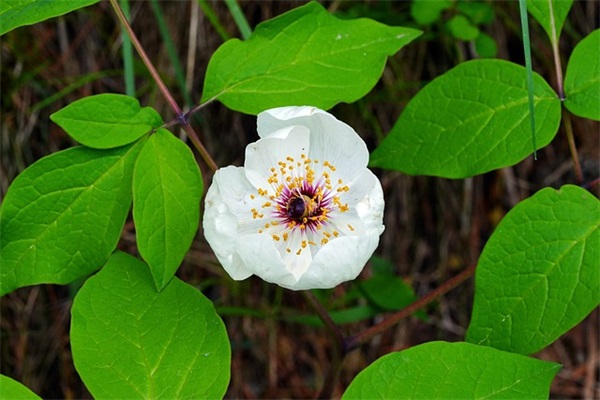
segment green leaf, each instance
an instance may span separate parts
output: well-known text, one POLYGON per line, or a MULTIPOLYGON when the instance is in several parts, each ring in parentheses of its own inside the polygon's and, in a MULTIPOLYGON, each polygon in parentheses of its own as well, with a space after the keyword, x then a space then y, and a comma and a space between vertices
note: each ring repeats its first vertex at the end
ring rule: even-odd
POLYGON ((51 119, 68 133, 71 137, 87 147, 102 149, 117 147, 132 143, 155 128, 159 127, 163 122, 159 114, 153 109, 149 107, 142 108, 136 99, 128 96, 116 94, 102 94, 83 98, 74 102, 50 116, 51 119))
POLYGON ((482 58, 493 58, 497 56, 498 50, 496 42, 492 37, 484 33, 480 33, 478 37, 475 40, 475 48, 478 55, 482 58))
POLYGON ((478 28, 471 23, 465 16, 461 15, 456 15, 447 22, 446 25, 454 38, 465 41, 469 41, 474 40, 478 36, 480 32, 478 28))
POLYGON ((374 275, 368 279, 358 283, 361 289, 372 303, 385 310, 392 311, 399 310, 414 302, 417 299, 412 288, 401 279, 395 276, 383 275, 374 275))
POLYGON ((79 291, 73 303, 70 337, 75 367, 93 397, 121 399, 152 398, 182 399, 187 398, 222 398, 227 388, 230 376, 230 345, 223 322, 217 315, 211 302, 196 289, 175 277, 161 293, 156 292, 153 280, 146 265, 139 260, 125 253, 116 252, 98 274, 89 279, 79 291))
POLYGON ((486 347, 465 343, 429 342, 406 350, 385 355, 359 373, 342 396, 342 400, 355 399, 524 399, 548 399, 551 381, 560 368, 559 364, 547 362, 486 347))
POLYGON ((543 28, 549 37, 552 44, 557 44, 563 25, 572 5, 573 0, 527 0, 527 8, 529 12, 538 22, 543 28))
POLYGON ((4 375, 0 375, 0 399, 23 400, 36 400, 41 398, 24 385, 18 382, 11 378, 4 375))
POLYGON ((452 3, 448 0, 412 0, 410 12, 412 18, 420 25, 430 25, 435 22, 440 20, 443 11, 451 7, 452 3))
MULTIPOLYGON (((398 170, 411 175, 430 175, 452 178, 463 178, 516 164, 532 152, 527 89, 525 68, 503 60, 474 60, 461 64, 432 81, 419 92, 409 103, 387 137, 371 156, 371 166, 398 170)), ((557 133, 561 115, 559 100, 548 84, 539 75, 534 74, 535 90, 536 138, 541 147, 547 145, 557 133)))
POLYGON ((256 114, 266 109, 282 106, 297 105, 311 105, 327 110, 340 102, 352 102, 362 97, 373 88, 383 71, 387 56, 395 54, 399 49, 420 35, 421 31, 402 27, 390 27, 369 19, 340 20, 332 16, 319 3, 311 2, 305 5, 258 25, 249 39, 243 42, 237 39, 229 40, 216 51, 209 63, 205 80, 202 102, 218 99, 229 108, 251 114, 256 114))
POLYGON ((598 266, 600 255, 600 202, 588 192, 576 186, 564 186, 559 191, 549 188, 544 189, 520 203, 505 216, 484 248, 476 272, 474 305, 471 323, 467 333, 467 341, 523 354, 531 354, 547 346, 578 323, 600 303, 600 270, 598 266))
POLYGON ((80 147, 68 149, 40 159, 17 177, 9 188, 0 211, 0 296, 17 288, 40 283, 67 284, 94 271, 104 264, 118 242, 132 199, 131 187, 134 162, 141 146, 135 145, 111 150, 103 151, 80 147))
POLYGON ((45 0, 2 0, 0 3, 0 36, 15 28, 26 25, 31 25, 57 16, 62 15, 74 10, 85 7, 98 2, 100 0, 71 0, 67 1, 45 0))
POLYGON ((136 227, 136 238, 140 254, 149 265, 157 288, 160 291, 167 285, 177 270, 190 246, 198 228, 199 220, 199 206, 203 190, 202 178, 198 166, 190 149, 182 142, 165 129, 159 129, 146 143, 139 156, 135 166, 133 184, 133 196, 134 200, 133 215, 136 227))
POLYGON ((566 98, 564 102, 566 108, 574 114, 579 116, 600 121, 600 58, 599 54, 600 44, 600 28, 591 33, 578 44, 573 51, 569 60, 567 67, 565 79, 565 92, 566 98))

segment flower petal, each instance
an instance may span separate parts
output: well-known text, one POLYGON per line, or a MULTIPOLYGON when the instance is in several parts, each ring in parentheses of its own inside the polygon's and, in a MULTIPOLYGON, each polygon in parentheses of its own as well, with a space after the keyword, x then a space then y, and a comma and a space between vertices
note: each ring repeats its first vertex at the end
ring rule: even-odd
POLYGON ((303 153, 306 154, 309 146, 309 132, 305 127, 299 126, 282 128, 269 137, 260 139, 256 142, 249 144, 246 148, 245 170, 247 179, 254 185, 256 189, 260 188, 268 191, 269 195, 273 195, 275 191, 275 186, 268 181, 269 177, 278 172, 279 168, 278 162, 287 162, 286 158, 290 157, 296 160, 300 160, 303 153))
POLYGON ((308 156, 321 162, 327 161, 342 174, 340 177, 345 180, 352 180, 368 164, 369 154, 365 143, 355 131, 348 125, 338 120, 332 115, 316 108, 303 106, 305 107, 283 107, 265 111, 258 115, 258 132, 260 137, 268 137, 278 130, 291 125, 305 126, 310 132, 310 148, 308 156))
POLYGON ((309 268, 301 277, 295 285, 286 287, 295 290, 303 290, 316 288, 325 289, 334 287, 343 282, 355 279, 360 273, 379 243, 379 234, 365 236, 351 236, 341 237, 331 241, 320 249, 309 268))

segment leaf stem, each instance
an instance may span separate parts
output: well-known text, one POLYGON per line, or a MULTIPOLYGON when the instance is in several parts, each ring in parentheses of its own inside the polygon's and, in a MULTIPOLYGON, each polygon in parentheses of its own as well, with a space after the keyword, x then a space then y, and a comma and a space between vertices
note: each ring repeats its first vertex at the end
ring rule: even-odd
POLYGON ((569 112, 563 107, 562 112, 564 125, 573 162, 573 167, 579 184, 583 183, 583 174, 580 163, 577 149, 574 138, 573 129, 569 112))
POLYGON ((184 114, 179 106, 176 102, 157 72, 123 13, 116 0, 109 0, 120 22, 127 32, 133 44, 163 95, 176 115, 177 119, 204 160, 210 168, 215 172, 218 168, 216 164, 208 152, 202 144, 198 136, 190 125, 186 114, 184 114))
POLYGON ((435 300, 455 288, 468 279, 475 273, 476 265, 472 265, 431 292, 403 309, 391 315, 381 322, 362 332, 347 339, 344 347, 349 351, 353 350, 365 343, 375 336, 381 333, 397 323, 435 300))
POLYGON ((344 338, 339 328, 332 319, 327 311, 311 291, 302 291, 305 298, 322 321, 331 337, 334 339, 334 346, 332 350, 332 360, 330 368, 324 382, 324 384, 317 398, 322 399, 331 399, 346 354, 346 350, 344 338))
POLYGON ((554 62, 556 71, 557 83, 558 94, 561 101, 565 99, 563 84, 563 77, 561 64, 559 50, 559 41, 558 34, 556 28, 556 23, 554 15, 553 2, 548 1, 550 17, 550 23, 552 35, 551 39, 550 37, 552 47, 554 62))

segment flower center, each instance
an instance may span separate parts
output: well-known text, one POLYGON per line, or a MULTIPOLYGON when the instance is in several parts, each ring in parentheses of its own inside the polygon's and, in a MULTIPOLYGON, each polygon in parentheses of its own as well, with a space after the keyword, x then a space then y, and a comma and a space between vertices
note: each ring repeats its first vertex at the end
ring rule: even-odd
MULTIPOLYGON (((333 210, 342 213, 349 211, 348 204, 342 203, 340 196, 350 188, 340 178, 334 180, 333 176, 337 174, 336 167, 327 161, 321 162, 315 159, 310 159, 303 153, 299 161, 290 156, 286 157, 285 161, 278 161, 278 167, 271 167, 271 174, 268 178, 269 188, 259 188, 257 192, 258 196, 251 194, 250 199, 262 205, 251 209, 252 219, 263 219, 265 223, 258 233, 269 233, 273 240, 282 244, 287 243, 284 251, 300 255, 308 245, 314 246, 326 244, 331 238, 337 237, 340 233, 333 228, 334 224, 329 224, 333 210)), ((348 224, 348 229, 354 229, 348 224)))

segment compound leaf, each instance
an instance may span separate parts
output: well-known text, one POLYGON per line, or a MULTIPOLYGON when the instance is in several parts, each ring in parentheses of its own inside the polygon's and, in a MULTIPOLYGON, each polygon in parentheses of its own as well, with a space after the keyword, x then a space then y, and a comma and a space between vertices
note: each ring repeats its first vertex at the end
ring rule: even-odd
POLYGON ((90 5, 98 2, 100 0, 71 0, 67 1, 45 0, 3 0, 0 3, 0 35, 18 27, 26 25, 31 25, 90 5))
POLYGON ((136 235, 139 252, 149 265, 158 290, 162 290, 170 281, 188 250, 197 231, 199 222, 199 205, 203 190, 202 178, 198 166, 190 149, 180 140, 164 129, 159 129, 146 143, 139 156, 135 166, 133 184, 133 215, 136 227, 136 235))
MULTIPOLYGON (((463 178, 515 164, 532 153, 526 74, 524 67, 502 60, 474 60, 461 64, 435 79, 421 90, 409 103, 387 137, 371 156, 371 166, 398 170, 411 175, 430 175, 452 178, 463 178)), ((534 95, 535 115, 537 121, 536 138, 541 147, 547 145, 557 133, 560 119, 560 101, 545 80, 534 73, 535 91, 534 95)))
POLYGON ((4 399, 19 400, 37 400, 42 399, 24 385, 5 375, 0 375, 0 398, 4 399))
POLYGON ((92 272, 104 264, 118 242, 132 199, 131 187, 134 163, 141 145, 131 145, 126 147, 102 151, 81 147, 71 148, 40 159, 18 176, 10 186, 0 210, 0 295, 5 294, 17 288, 40 283, 66 284, 92 272))
POLYGON ((591 194, 580 187, 567 185, 558 190, 546 188, 520 203, 505 216, 487 243, 481 255, 476 272, 474 306, 471 322, 467 334, 467 341, 521 354, 531 354, 547 346, 578 323, 600 303, 600 270, 597 265, 600 258, 600 202, 591 194))
POLYGON ((133 142, 162 124, 162 120, 159 114, 153 109, 149 107, 142 108, 136 99, 128 96, 116 94, 102 94, 83 98, 72 103, 50 116, 51 119, 68 133, 71 137, 87 147, 102 149, 119 147, 133 142))
POLYGON ((564 102, 566 108, 574 114, 583 117, 600 121, 600 28, 591 33, 575 46, 568 63, 565 78, 565 92, 566 98, 564 102))
POLYGON ((96 398, 113 398, 117 399, 152 398, 180 399, 187 398, 222 398, 227 388, 230 376, 230 346, 224 324, 215 311, 211 302, 196 289, 176 278, 172 279, 162 292, 157 292, 147 266, 139 260, 125 253, 116 252, 98 274, 87 280, 76 296, 73 305, 70 337, 75 367, 91 394, 96 398))
POLYGON ((278 106, 307 105, 328 109, 340 102, 352 102, 364 96, 376 83, 381 75, 388 56, 394 54, 402 47, 420 35, 421 31, 402 27, 390 27, 369 19, 341 20, 331 15, 317 2, 312 2, 258 25, 248 40, 231 39, 220 47, 211 58, 206 75, 202 102, 217 99, 231 109, 253 114, 278 106))
POLYGON ((543 28, 549 37, 552 44, 558 43, 558 39, 567 16, 572 6, 573 0, 527 0, 527 8, 529 12, 543 28))
POLYGON ((547 399, 551 382, 561 365, 468 343, 429 342, 403 351, 385 355, 359 373, 342 396, 342 400, 355 399, 514 399, 520 398, 535 399, 547 399))

